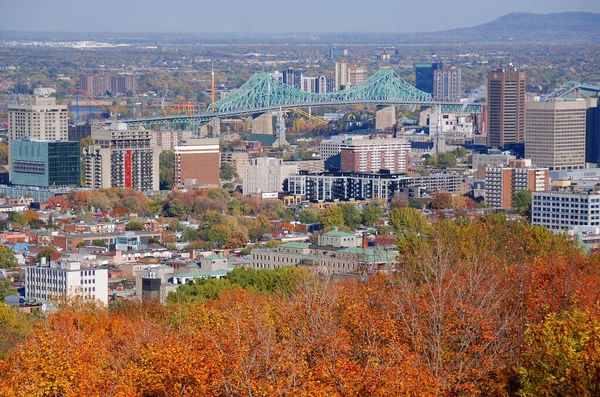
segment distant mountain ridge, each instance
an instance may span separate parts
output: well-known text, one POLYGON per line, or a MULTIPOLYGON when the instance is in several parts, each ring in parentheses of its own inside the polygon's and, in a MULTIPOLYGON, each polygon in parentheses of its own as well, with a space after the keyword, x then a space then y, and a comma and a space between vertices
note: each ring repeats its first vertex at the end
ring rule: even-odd
POLYGON ((600 14, 585 12, 565 12, 563 13, 542 14, 528 13, 511 13, 503 16, 493 21, 472 27, 455 29, 439 32, 423 34, 430 38, 444 38, 444 41, 505 41, 509 40, 518 41, 576 41, 600 39, 600 14))

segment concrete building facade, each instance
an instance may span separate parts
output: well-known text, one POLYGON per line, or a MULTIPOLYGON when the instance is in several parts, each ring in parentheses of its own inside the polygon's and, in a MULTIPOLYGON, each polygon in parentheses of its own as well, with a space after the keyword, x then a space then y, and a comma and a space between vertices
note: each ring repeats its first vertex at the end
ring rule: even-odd
POLYGON ((244 175, 244 171, 245 165, 249 163, 249 154, 245 148, 232 148, 232 149, 221 152, 221 164, 229 164, 235 168, 239 178, 242 182, 244 175))
POLYGON ((518 70, 515 68, 492 71, 488 75, 488 96, 487 100, 488 118, 487 127, 488 131, 487 140, 487 145, 494 147, 503 147, 507 144, 521 143, 525 140, 526 132, 525 114, 526 92, 526 73, 518 70))
POLYGON ((44 302, 50 301, 54 298, 65 296, 69 297, 78 295, 86 299, 99 301, 105 305, 108 305, 108 270, 105 268, 98 268, 82 267, 81 262, 69 259, 62 259, 48 264, 42 263, 35 266, 27 266, 25 276, 25 297, 44 302))
POLYGON ((447 69, 438 69, 433 71, 433 96, 435 101, 447 101, 454 102, 459 101, 462 95, 462 83, 461 70, 454 67, 447 69))
POLYGON ((68 140, 68 105, 56 105, 56 98, 50 97, 22 97, 19 104, 9 104, 7 108, 8 114, 8 137, 10 141, 23 139, 27 137, 44 140, 68 140))
POLYGON ((407 172, 410 149, 410 144, 403 139, 398 138, 387 139, 353 140, 343 142, 340 146, 340 167, 342 171, 361 173, 377 172, 381 170, 388 170, 392 173, 403 173, 407 172))
POLYGON ((260 157, 251 160, 244 168, 244 175, 243 194, 248 195, 258 193, 262 193, 283 192, 283 182, 291 175, 296 174, 298 170, 296 165, 285 165, 282 159, 260 157))
POLYGON ((554 191, 536 192, 532 194, 532 224, 535 225, 543 226, 554 232, 562 232, 566 230, 571 230, 578 229, 584 232, 588 229, 595 230, 600 226, 600 192, 592 190, 584 191, 554 191))
POLYGON ((528 102, 526 106, 527 112, 527 139, 525 145, 525 156, 533 161, 536 165, 550 168, 552 170, 580 169, 585 168, 586 156, 586 117, 587 109, 597 105, 597 99, 587 98, 585 99, 563 100, 556 100, 544 102, 528 102))

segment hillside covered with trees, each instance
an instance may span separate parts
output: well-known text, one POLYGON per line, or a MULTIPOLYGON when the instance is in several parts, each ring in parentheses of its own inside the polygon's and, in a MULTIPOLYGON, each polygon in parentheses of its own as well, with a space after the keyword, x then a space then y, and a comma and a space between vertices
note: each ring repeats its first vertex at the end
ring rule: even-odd
POLYGON ((316 279, 301 268, 260 271, 237 269, 227 279, 198 281, 169 296, 169 304, 118 302, 104 308, 85 301, 58 302, 56 310, 43 319, 27 319, 5 306, 0 306, 0 396, 439 396, 594 396, 600 394, 600 255, 585 253, 567 238, 524 223, 509 223, 501 216, 494 215, 472 222, 445 220, 424 230, 420 236, 409 232, 399 239, 398 271, 394 274, 381 274, 364 281, 353 280, 338 282, 316 279))

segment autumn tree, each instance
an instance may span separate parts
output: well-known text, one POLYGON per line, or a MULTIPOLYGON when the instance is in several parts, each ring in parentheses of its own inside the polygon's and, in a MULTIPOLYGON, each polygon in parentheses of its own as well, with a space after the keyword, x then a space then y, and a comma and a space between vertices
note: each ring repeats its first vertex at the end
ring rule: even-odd
POLYGON ((127 231, 141 231, 145 230, 143 223, 136 221, 129 221, 125 227, 126 232, 127 231))
POLYGON ((431 208, 439 210, 442 209, 448 209, 452 208, 452 194, 447 192, 439 192, 432 195, 432 199, 430 204, 431 208))
POLYGON ((311 224, 320 223, 321 219, 317 212, 311 209, 304 209, 299 212, 298 217, 298 221, 299 221, 306 224, 311 224))
POLYGON ((413 208, 395 208, 390 211, 388 217, 391 225, 397 233, 403 233, 407 232, 420 233, 424 232, 428 226, 428 222, 422 212, 413 208))
POLYGON ((344 213, 342 209, 339 205, 335 205, 329 207, 324 210, 322 223, 324 228, 340 227, 344 225, 344 213))

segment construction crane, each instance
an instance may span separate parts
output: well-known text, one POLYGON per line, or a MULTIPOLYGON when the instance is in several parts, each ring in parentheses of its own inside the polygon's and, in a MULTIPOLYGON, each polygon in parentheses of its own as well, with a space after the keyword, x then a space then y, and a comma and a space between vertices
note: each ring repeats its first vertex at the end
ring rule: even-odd
POLYGON ((7 110, 8 104, 16 102, 19 106, 20 104, 19 98, 15 96, 11 96, 7 101, 3 107, 2 112, 6 112, 7 110))
POLYGON ((90 100, 89 107, 89 114, 90 120, 92 117, 92 102, 103 110, 101 116, 105 118, 109 118, 110 116, 108 109, 100 103, 87 92, 82 89, 77 89, 71 93, 71 97, 75 95, 76 106, 75 111, 75 118, 79 118, 79 94, 83 94, 90 100))

